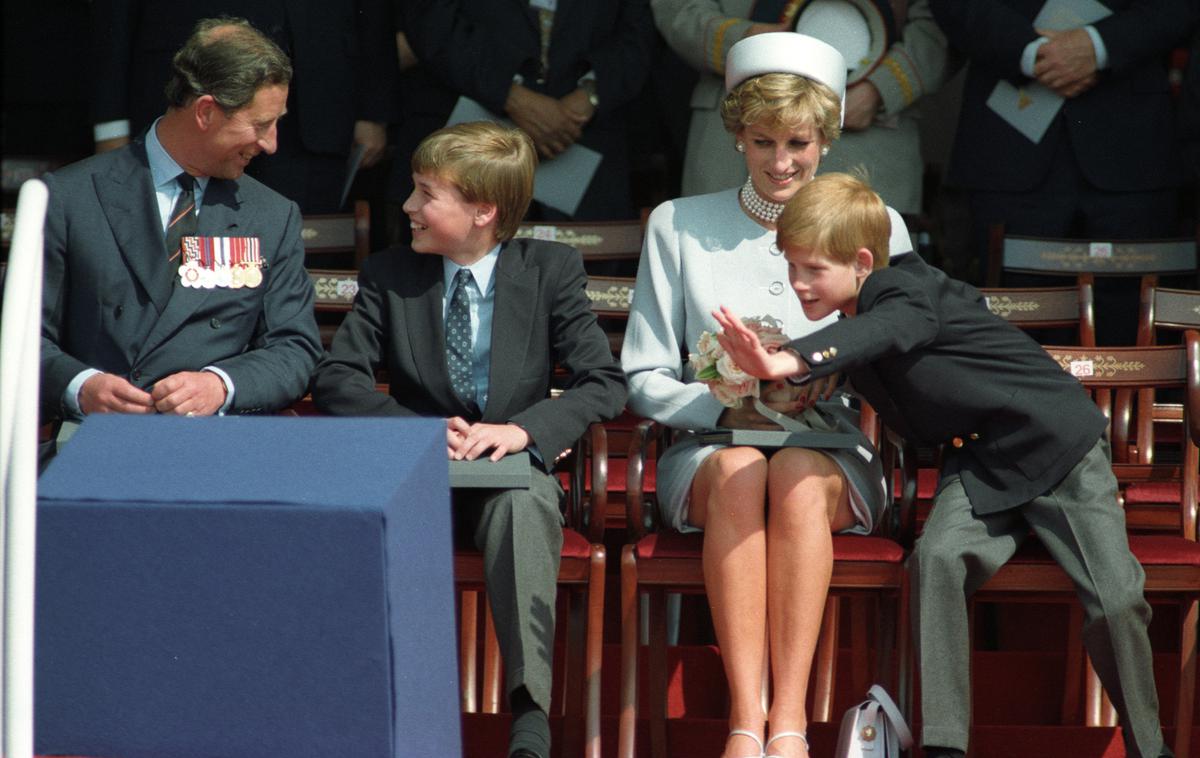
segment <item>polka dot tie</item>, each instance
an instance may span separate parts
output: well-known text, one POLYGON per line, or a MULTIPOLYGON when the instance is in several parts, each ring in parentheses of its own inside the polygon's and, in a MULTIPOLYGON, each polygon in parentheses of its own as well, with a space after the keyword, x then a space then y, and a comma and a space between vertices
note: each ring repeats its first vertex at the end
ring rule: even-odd
POLYGON ((474 404, 476 390, 473 378, 472 359, 472 346, 468 288, 473 279, 471 272, 465 268, 460 268, 456 275, 454 289, 447 314, 445 327, 447 364, 452 387, 456 395, 466 404, 474 404))

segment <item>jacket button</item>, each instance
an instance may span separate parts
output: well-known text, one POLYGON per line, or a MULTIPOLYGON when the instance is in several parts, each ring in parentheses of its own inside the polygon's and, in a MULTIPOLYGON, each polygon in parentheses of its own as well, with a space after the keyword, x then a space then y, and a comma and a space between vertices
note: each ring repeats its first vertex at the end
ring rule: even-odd
POLYGON ((114 310, 114 318, 120 318, 123 313, 123 305, 117 305, 114 310))
POLYGON ((210 321, 210 327, 214 329, 219 329, 221 326, 221 322, 219 318, 213 317, 210 321))
POLYGON ((775 281, 770 284, 768 289, 771 295, 779 295, 783 293, 784 289, 784 285, 780 281, 775 281))
POLYGON ((954 448, 962 448, 964 444, 964 440, 960 437, 956 437, 952 438, 951 443, 954 448))
POLYGON ((131 373, 131 377, 136 381, 141 379, 142 373, 139 369, 134 369, 131 373))

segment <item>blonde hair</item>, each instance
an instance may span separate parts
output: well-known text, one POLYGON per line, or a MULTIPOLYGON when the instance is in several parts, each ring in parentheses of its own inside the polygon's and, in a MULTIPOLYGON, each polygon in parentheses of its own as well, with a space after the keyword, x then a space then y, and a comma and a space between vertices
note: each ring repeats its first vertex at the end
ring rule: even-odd
POLYGON ((887 208, 878 194, 874 192, 863 178, 842 173, 831 173, 816 177, 802 187, 788 202, 778 219, 776 244, 781 249, 801 247, 816 251, 835 262, 845 264, 854 263, 858 249, 865 248, 872 252, 875 269, 888 266, 891 223, 887 208))
POLYGON ((726 131, 734 133, 753 125, 774 129, 784 128, 793 130, 810 126, 816 128, 827 143, 840 137, 841 103, 836 93, 824 84, 795 74, 783 73, 769 73, 747 79, 729 92, 721 103, 720 110, 726 131))
POLYGON ((491 122, 480 121, 463 123, 439 129, 424 139, 415 150, 411 162, 412 172, 433 174, 453 184, 468 202, 494 204, 496 208, 496 237, 501 243, 513 237, 531 202, 537 159, 532 139, 520 129, 507 128, 491 122))

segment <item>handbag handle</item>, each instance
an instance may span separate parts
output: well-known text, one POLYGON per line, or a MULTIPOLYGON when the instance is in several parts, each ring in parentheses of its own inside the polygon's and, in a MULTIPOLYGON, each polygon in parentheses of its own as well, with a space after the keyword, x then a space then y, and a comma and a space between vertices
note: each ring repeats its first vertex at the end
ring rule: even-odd
POLYGON ((879 685, 872 685, 868 692, 868 697, 879 703, 889 721, 895 730, 902 749, 909 749, 913 743, 913 738, 910 730, 898 707, 884 688, 879 685))

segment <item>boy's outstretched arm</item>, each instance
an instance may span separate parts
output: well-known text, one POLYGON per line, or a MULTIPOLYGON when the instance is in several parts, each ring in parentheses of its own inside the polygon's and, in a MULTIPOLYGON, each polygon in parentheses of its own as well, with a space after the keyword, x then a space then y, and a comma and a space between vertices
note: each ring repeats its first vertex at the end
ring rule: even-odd
POLYGON ((742 370, 761 379, 777 380, 792 377, 802 376, 810 372, 808 366, 797 354, 785 349, 771 353, 764 348, 756 334, 742 323, 741 319, 725 306, 721 306, 720 310, 711 313, 723 330, 716 337, 722 347, 742 370))

